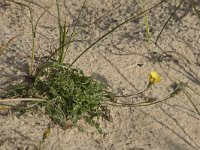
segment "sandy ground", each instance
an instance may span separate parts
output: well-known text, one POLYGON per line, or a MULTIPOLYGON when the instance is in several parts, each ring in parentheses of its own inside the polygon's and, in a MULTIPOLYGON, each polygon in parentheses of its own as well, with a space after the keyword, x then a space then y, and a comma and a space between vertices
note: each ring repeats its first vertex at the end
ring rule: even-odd
MULTIPOLYGON (((50 136, 44 143, 40 144, 43 132, 50 121, 44 116, 32 114, 27 114, 23 116, 18 116, 12 113, 7 113, 1 112, 0 117, 0 150, 28 150, 35 149, 40 145, 41 149, 66 150, 89 150, 101 149, 112 150, 200 150, 200 117, 196 112, 184 94, 180 93, 178 96, 165 102, 147 107, 140 107, 136 108, 126 107, 110 107, 113 122, 101 121, 101 126, 103 130, 103 134, 99 134, 92 127, 85 125, 85 132, 79 132, 76 128, 70 129, 65 132, 58 127, 54 128, 50 136)), ((173 83, 169 77, 174 77, 182 81, 200 93, 200 45, 200 22, 192 9, 188 3, 184 3, 171 20, 162 34, 157 47, 152 41, 149 45, 146 41, 146 35, 143 17, 136 19, 118 29, 91 49, 76 62, 73 66, 81 69, 88 75, 92 75, 99 80, 109 85, 116 94, 123 95, 134 93, 143 90, 148 82, 148 75, 150 71, 155 70, 162 76, 162 81, 154 86, 152 88, 148 94, 159 99, 165 98, 171 91, 170 85, 173 83), (173 57, 167 58, 160 63, 151 57, 166 51, 172 51, 182 54, 182 56, 172 53, 173 57)), ((4 88, 20 80, 21 76, 26 74, 31 52, 31 25, 29 21, 29 11, 26 6, 21 6, 16 3, 8 1, 7 4, 0 0, 0 44, 3 45, 11 38, 21 33, 23 34, 14 39, 0 58, 0 89, 4 88)), ((72 62, 82 51, 99 37, 126 18, 140 11, 139 0, 88 0, 84 8, 76 29, 77 33, 75 37, 76 43, 72 44, 66 58, 66 62, 72 62)), ((41 19, 38 25, 36 61, 43 57, 48 55, 58 41, 57 19, 55 0, 34 0, 35 4, 30 4, 33 9, 34 22, 48 5, 50 8, 41 19)), ((159 7, 148 13, 151 36, 151 40, 155 41, 158 34, 162 26, 179 2, 178 0, 174 0, 164 3, 159 7)), ((62 4, 63 20, 66 18, 67 23, 71 29, 75 23, 83 1, 77 0, 59 1, 62 4)), ((200 110, 200 104, 198 95, 189 90, 192 99, 200 110)), ((120 98, 121 101, 131 101, 135 102, 139 101, 137 97, 130 97, 128 98, 120 98)), ((150 3, 146 3, 146 8, 150 7, 159 2, 158 0, 154 0, 150 3)), ((28 4, 28 0, 21 0, 24 4, 28 4)))

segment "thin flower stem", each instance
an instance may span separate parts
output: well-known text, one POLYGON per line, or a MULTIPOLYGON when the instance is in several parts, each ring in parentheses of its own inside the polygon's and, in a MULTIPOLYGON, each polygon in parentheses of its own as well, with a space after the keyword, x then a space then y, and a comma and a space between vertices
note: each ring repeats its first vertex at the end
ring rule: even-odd
POLYGON ((196 106, 191 99, 189 95, 189 93, 187 93, 184 89, 183 91, 190 102, 193 106, 197 112, 200 117, 200 113, 196 106))
POLYGON ((168 97, 166 98, 158 101, 150 102, 152 103, 147 102, 133 103, 123 103, 115 102, 105 103, 105 104, 113 106, 124 107, 134 107, 147 106, 156 104, 167 100, 173 97, 168 97))
POLYGON ((36 35, 34 26, 33 21, 33 17, 32 10, 30 10, 30 16, 32 31, 32 42, 31 57, 31 61, 29 71, 29 76, 31 76, 33 72, 33 66, 35 58, 35 41, 36 35))
POLYGON ((193 0, 190 0, 192 6, 197 14, 197 15, 200 20, 200 12, 197 10, 193 0))
MULTIPOLYGON (((84 7, 86 3, 86 0, 84 0, 83 5, 82 3, 81 9, 79 13, 74 26, 73 27, 72 32, 70 36, 69 41, 70 42, 72 41, 75 34, 75 30, 80 18, 83 11, 84 7)), ((65 53, 65 55, 68 50, 70 45, 70 43, 67 45, 67 47, 65 53)))
POLYGON ((71 63, 69 67, 71 67, 78 59, 92 47, 100 41, 106 37, 111 33, 123 25, 136 18, 155 8, 159 6, 159 5, 165 1, 167 0, 163 0, 161 1, 155 5, 142 12, 141 12, 138 14, 127 19, 119 24, 115 27, 113 28, 109 31, 99 38, 94 42, 87 48, 81 53, 80 53, 76 59, 71 63))
POLYGON ((135 93, 127 95, 117 95, 113 97, 130 97, 136 95, 142 94, 143 93, 149 89, 149 87, 146 88, 146 89, 137 93, 135 93))
POLYGON ((160 37, 160 36, 162 33, 164 29, 172 17, 180 7, 184 1, 185 0, 182 0, 176 8, 172 13, 165 23, 160 32, 158 36, 157 37, 155 44, 157 45, 158 40, 160 37))
POLYGON ((188 88, 198 95, 199 97, 200 95, 200 94, 192 88, 188 86, 185 86, 188 88))
POLYGON ((47 101, 43 99, 33 98, 16 98, 14 99, 0 99, 0 102, 5 102, 18 101, 47 101))
POLYGON ((22 36, 23 33, 20 33, 16 35, 15 36, 8 40, 6 44, 0 45, 0 57, 2 55, 4 51, 9 45, 16 37, 22 36))
POLYGON ((35 24, 35 25, 34 27, 33 18, 33 13, 31 8, 30 11, 30 17, 32 32, 32 47, 31 51, 32 51, 31 57, 31 61, 29 71, 29 76, 32 76, 33 74, 33 66, 35 59, 35 46, 36 34, 37 26, 39 22, 39 21, 49 8, 48 6, 48 8, 44 10, 42 14, 40 15, 35 24))

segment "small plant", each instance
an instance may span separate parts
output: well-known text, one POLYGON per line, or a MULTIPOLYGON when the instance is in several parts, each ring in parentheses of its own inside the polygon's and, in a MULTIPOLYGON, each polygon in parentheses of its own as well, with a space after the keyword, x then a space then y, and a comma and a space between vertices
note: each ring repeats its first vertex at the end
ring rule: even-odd
MULTIPOLYGON (((45 9, 36 21, 34 25, 33 20, 33 10, 29 7, 30 13, 30 19, 32 30, 32 42, 31 57, 28 75, 25 78, 29 80, 25 80, 21 83, 14 86, 5 93, 6 97, 9 97, 9 102, 11 97, 13 101, 17 101, 21 99, 21 104, 17 105, 8 105, 12 108, 23 113, 28 111, 35 112, 41 112, 49 116, 53 123, 60 125, 63 129, 67 129, 70 121, 71 126, 77 126, 78 121, 82 119, 91 125, 96 127, 100 131, 98 120, 100 116, 106 116, 107 110, 105 106, 102 106, 102 102, 106 99, 110 99, 111 98, 106 91, 106 87, 104 84, 100 83, 93 78, 85 75, 81 70, 75 69, 71 66, 64 63, 64 59, 69 46, 73 41, 73 37, 75 32, 75 25, 71 34, 67 40, 67 34, 68 32, 66 22, 63 26, 61 23, 61 17, 59 3, 60 2, 56 1, 57 5, 58 18, 59 42, 58 48, 51 54, 43 64, 39 64, 36 69, 33 67, 35 56, 35 43, 37 30, 37 26, 41 18, 49 8, 45 9), (52 57, 56 58, 56 62, 51 62, 52 57)), ((83 5, 86 3, 84 1, 83 5)), ((79 16, 80 18, 81 10, 79 16)))
MULTIPOLYGON (((6 105, 6 107, 2 107, 2 109, 9 107, 19 111, 23 113, 28 111, 41 112, 48 116, 54 124, 61 126, 65 130, 73 126, 78 126, 78 121, 82 119, 86 121, 89 124, 96 127, 101 132, 98 121, 99 117, 104 117, 109 120, 107 105, 135 107, 147 106, 162 102, 172 98, 182 92, 186 95, 188 99, 198 113, 200 116, 200 114, 195 104, 191 99, 189 93, 184 89, 189 88, 194 92, 196 92, 181 82, 176 84, 176 87, 166 98, 159 100, 157 98, 145 96, 147 90, 150 90, 153 85, 161 81, 161 77, 157 72, 153 71, 149 74, 149 81, 145 89, 138 93, 134 93, 129 95, 118 96, 107 92, 107 88, 104 84, 100 83, 93 78, 84 75, 83 71, 72 67, 75 62, 84 54, 90 50, 95 45, 123 25, 140 16, 143 15, 146 28, 148 42, 150 42, 149 23, 148 24, 147 12, 157 7, 166 0, 163 0, 150 8, 146 10, 141 0, 141 6, 142 12, 123 21, 97 39, 75 58, 72 63, 68 64, 64 62, 67 51, 70 45, 73 41, 73 37, 75 34, 75 25, 70 36, 67 36, 69 30, 65 21, 62 25, 59 3, 60 2, 56 0, 58 16, 58 27, 59 33, 58 42, 58 47, 47 59, 44 63, 37 66, 37 68, 34 68, 35 58, 35 53, 36 31, 38 23, 40 19, 48 9, 48 8, 42 13, 35 23, 33 21, 32 11, 30 8, 30 19, 32 30, 32 42, 31 57, 29 71, 27 78, 24 82, 15 86, 9 91, 6 93, 8 97, 12 97, 14 102, 17 98, 21 98, 21 103, 18 105, 6 105), (135 95, 137 95, 143 98, 144 102, 132 103, 124 103, 113 100, 113 97, 129 97, 135 95), (53 62, 51 60, 52 56, 57 59, 53 62)), ((158 55, 154 55, 154 62, 162 62, 166 57, 173 56, 166 53, 173 53, 170 51, 158 55)), ((182 0, 162 28, 156 40, 156 43, 168 22, 175 13, 180 7, 184 1, 182 0)), ((50 134, 51 127, 48 127, 43 134, 43 140, 45 140, 50 134)), ((196 9, 194 2, 190 0, 192 5, 199 17, 199 13, 196 9)), ((0 47, 0 56, 3 52, 6 47, 0 47)), ((78 19, 80 18, 81 10, 78 19)), ((86 1, 82 4, 84 5, 86 1)))
POLYGON ((54 124, 60 125, 63 129, 67 129, 67 122, 70 121, 75 127, 80 119, 84 119, 88 123, 93 126, 99 129, 99 125, 96 120, 104 113, 102 105, 103 101, 108 98, 108 94, 105 90, 106 86, 96 81, 91 77, 85 76, 81 70, 75 69, 70 68, 64 65, 60 65, 59 63, 53 63, 41 71, 32 83, 27 84, 23 84, 20 89, 16 90, 15 91, 14 95, 18 97, 33 97, 40 98, 46 101, 33 102, 32 108, 30 103, 25 104, 21 105, 20 110, 29 108, 28 111, 38 109, 37 105, 38 106, 45 109, 44 113, 50 117, 54 124))

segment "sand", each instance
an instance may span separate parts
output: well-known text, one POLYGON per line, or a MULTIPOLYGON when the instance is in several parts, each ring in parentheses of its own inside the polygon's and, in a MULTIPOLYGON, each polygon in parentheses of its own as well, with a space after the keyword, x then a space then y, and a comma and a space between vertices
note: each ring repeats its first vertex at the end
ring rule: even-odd
MULTIPOLYGON (((175 78, 187 84, 200 94, 200 59, 200 39, 199 34, 200 28, 200 21, 188 2, 185 2, 177 12, 171 19, 163 32, 158 42, 157 47, 154 43, 163 25, 180 1, 173 0, 165 3, 155 9, 151 10, 148 15, 151 39, 150 43, 147 42, 144 20, 142 16, 121 27, 94 46, 75 63, 74 67, 82 69, 86 75, 92 75, 98 80, 107 84, 111 90, 119 95, 124 95, 138 92, 144 89, 148 82, 149 73, 154 70, 158 72, 162 77, 161 82, 152 86, 147 95, 161 99, 165 98, 173 89, 169 87, 174 83, 170 80, 175 78), (160 62, 156 56, 166 51, 173 51, 160 62)), ((74 128, 64 131, 55 125, 50 136, 45 142, 41 143, 43 133, 50 122, 48 118, 42 115, 32 114, 28 113, 22 116, 9 112, 2 111, 0 115, 0 150, 30 150, 39 148, 49 150, 79 150, 96 150, 166 150, 196 150, 200 149, 200 117, 195 110, 183 92, 168 101, 146 107, 115 107, 109 106, 112 117, 112 123, 101 119, 101 126, 103 133, 99 134, 95 129, 83 123, 85 131, 81 132, 74 128)), ((30 61, 31 49, 31 25, 29 19, 29 12, 28 8, 12 1, 7 1, 0 0, 0 47, 13 37, 19 35, 11 41, 6 49, 0 57, 0 87, 1 89, 20 81, 23 75, 27 75, 27 66, 30 61)), ((141 11, 139 1, 133 0, 88 0, 85 5, 81 16, 77 24, 76 30, 75 43, 71 45, 66 57, 66 62, 72 62, 79 54, 99 37, 114 27, 123 20, 141 11)), ((48 55, 56 45, 58 40, 57 19, 56 5, 54 0, 35 0, 31 6, 35 23, 40 14, 48 7, 49 8, 39 21, 37 29, 36 60, 36 66, 39 60, 48 55)), ((72 29, 82 5, 83 1, 75 0, 69 0, 67 1, 60 1, 63 21, 65 18, 70 29, 72 29)), ((187 88, 194 103, 200 108, 199 96, 187 88)), ((136 102, 140 100, 138 97, 119 98, 122 102, 136 102)), ((144 0, 147 9, 160 1, 154 0, 150 2, 144 0)), ((20 2, 28 5, 28 0, 21 0, 20 2)))

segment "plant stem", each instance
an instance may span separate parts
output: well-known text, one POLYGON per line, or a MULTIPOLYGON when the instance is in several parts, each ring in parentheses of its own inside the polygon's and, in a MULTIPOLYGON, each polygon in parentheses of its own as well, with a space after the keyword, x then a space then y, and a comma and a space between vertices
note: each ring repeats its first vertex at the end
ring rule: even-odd
POLYGON ((200 13, 196 8, 193 0, 190 0, 192 6, 197 14, 198 18, 200 19, 200 13))
POLYGON ((169 21, 176 12, 180 7, 185 0, 182 0, 176 8, 172 13, 165 23, 160 32, 158 36, 157 37, 155 44, 157 45, 158 40, 160 37, 160 36, 162 33, 164 29, 168 23, 169 21))
POLYGON ((143 93, 149 89, 149 87, 146 88, 146 89, 137 93, 135 93, 127 95, 117 95, 113 97, 130 97, 136 95, 142 94, 143 93))
POLYGON ((136 18, 139 16, 140 16, 149 11, 153 9, 154 8, 158 7, 159 5, 165 1, 167 0, 162 0, 162 1, 153 6, 146 10, 142 12, 141 12, 135 16, 133 16, 127 19, 119 24, 115 27, 113 28, 109 31, 99 38, 94 42, 87 48, 81 53, 80 53, 76 59, 71 63, 69 67, 71 67, 78 59, 92 47, 104 38, 106 37, 111 33, 123 25, 136 18))
MULTIPOLYGON (((150 43, 150 36, 149 25, 147 13, 144 13, 143 18, 144 16, 144 20, 146 31, 147 41, 149 45, 150 43)), ((140 6, 143 12, 145 10, 144 1, 142 0, 140 0, 140 5, 142 6, 140 6)))
POLYGON ((31 53, 32 51, 31 58, 31 62, 29 70, 29 76, 31 76, 33 72, 33 65, 35 58, 34 59, 35 55, 35 35, 36 37, 35 29, 33 23, 33 17, 32 10, 30 10, 30 15, 31 19, 30 17, 31 21, 32 33, 32 48, 31 53))
POLYGON ((183 91, 188 99, 195 109, 199 116, 200 116, 200 113, 196 106, 191 99, 189 95, 189 93, 187 93, 184 89, 183 91))
POLYGON ((125 103, 113 102, 105 103, 105 104, 113 106, 124 107, 134 107, 147 106, 159 103, 167 100, 173 97, 167 97, 167 98, 157 101, 151 102, 152 103, 148 102, 133 103, 125 103))
POLYGON ((43 99, 33 98, 15 98, 13 99, 0 99, 0 102, 4 102, 17 101, 47 101, 43 99))

